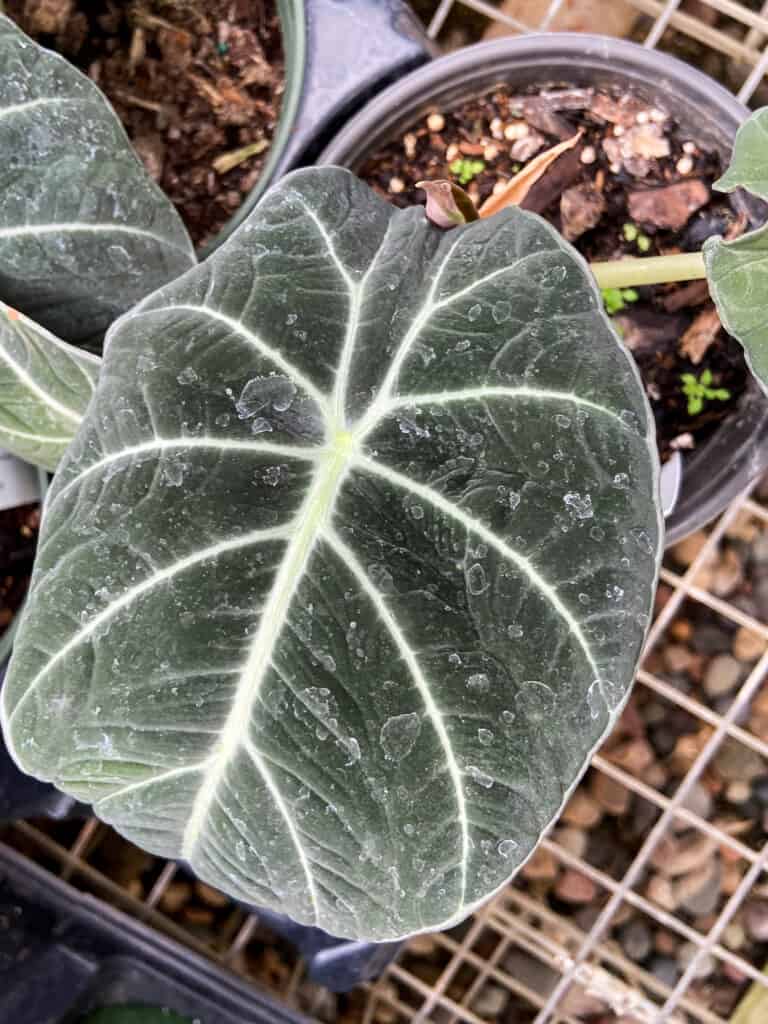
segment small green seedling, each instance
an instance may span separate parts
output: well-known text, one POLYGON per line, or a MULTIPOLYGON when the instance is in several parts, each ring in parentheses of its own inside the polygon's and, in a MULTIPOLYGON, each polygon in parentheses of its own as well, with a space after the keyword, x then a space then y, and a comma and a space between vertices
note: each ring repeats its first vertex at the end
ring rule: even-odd
POLYGON ((459 181, 461 185, 466 185, 485 169, 485 163, 481 160, 465 158, 458 158, 450 163, 449 170, 459 181))
POLYGON ((631 222, 623 224, 622 233, 624 240, 630 243, 635 243, 639 251, 643 253, 648 252, 651 246, 651 242, 650 238, 641 232, 637 225, 631 222))
POLYGON ((602 291, 602 296, 605 308, 609 316, 612 316, 626 308, 627 304, 636 303, 639 298, 638 292, 632 288, 604 288, 602 291))
POLYGON ((712 372, 708 369, 704 369, 698 378, 694 374, 688 373, 681 374, 682 388, 683 394, 688 398, 687 410, 690 417, 701 413, 707 400, 727 401, 731 396, 730 391, 724 388, 712 388, 712 372))

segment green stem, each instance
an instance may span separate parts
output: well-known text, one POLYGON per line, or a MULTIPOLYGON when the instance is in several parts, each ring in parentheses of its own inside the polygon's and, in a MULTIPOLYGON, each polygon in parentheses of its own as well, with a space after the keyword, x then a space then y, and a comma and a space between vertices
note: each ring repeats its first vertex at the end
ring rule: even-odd
POLYGON ((665 256, 641 258, 628 258, 613 261, 591 263, 591 269, 600 288, 625 288, 666 283, 687 281, 707 278, 702 252, 665 256))

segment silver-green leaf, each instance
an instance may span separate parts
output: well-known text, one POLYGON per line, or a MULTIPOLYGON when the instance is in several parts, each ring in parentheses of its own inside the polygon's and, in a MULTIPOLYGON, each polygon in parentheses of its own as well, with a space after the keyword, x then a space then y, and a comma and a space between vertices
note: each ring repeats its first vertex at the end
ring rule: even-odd
POLYGON ((0 193, 0 297, 70 343, 98 338, 115 318, 159 286, 194 266, 195 258, 189 237, 173 206, 145 171, 112 109, 96 86, 63 58, 34 44, 6 16, 0 16, 0 151, 4 155, 0 193))
POLYGON ((94 804, 97 815, 152 852, 188 861, 200 877, 240 898, 275 908, 336 934, 381 941, 459 921, 513 875, 563 804, 626 699, 650 614, 661 536, 653 426, 635 367, 604 315, 600 295, 581 257, 539 217, 516 209, 443 233, 418 208, 397 212, 346 171, 330 168, 292 174, 269 193, 243 227, 206 263, 145 301, 112 328, 94 401, 52 484, 29 601, 1 699, 8 747, 23 768, 94 804))
POLYGON ((768 199, 768 161, 765 157, 768 153, 768 106, 754 112, 739 129, 735 140, 730 164, 723 175, 715 182, 713 187, 722 192, 732 192, 739 188, 747 189, 751 193, 764 199, 768 199))
MULTIPOLYGON (((768 392, 768 255, 768 225, 730 241, 717 237, 708 238, 704 246, 704 260, 711 294, 724 328, 742 344, 748 364, 764 391, 768 392)), ((762 108, 751 115, 738 131, 730 165, 714 187, 726 193, 742 187, 764 199, 768 199, 768 108, 762 108)))
POLYGON ((100 367, 100 358, 63 342, 17 311, 0 302, 0 447, 10 451, 29 462, 49 470, 55 469, 64 451, 75 435, 94 390, 100 367))

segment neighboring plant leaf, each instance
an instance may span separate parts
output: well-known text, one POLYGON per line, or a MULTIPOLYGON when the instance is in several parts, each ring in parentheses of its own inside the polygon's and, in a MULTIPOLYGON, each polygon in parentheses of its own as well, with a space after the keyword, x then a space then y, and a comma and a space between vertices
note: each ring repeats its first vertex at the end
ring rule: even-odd
POLYGON ((469 195, 462 189, 449 181, 443 180, 425 181, 416 182, 416 187, 423 190, 427 196, 425 211, 427 218, 439 228, 446 229, 470 222, 478 219, 478 213, 469 195))
POLYGON ((487 218, 510 206, 519 206, 524 200, 533 186, 546 172, 551 165, 565 152, 575 147, 583 134, 580 129, 573 137, 555 145, 534 158, 508 182, 504 190, 490 196, 480 208, 479 213, 480 218, 487 218))
MULTIPOLYGON (((704 259, 711 296, 715 303, 722 326, 742 344, 750 368, 764 391, 768 394, 768 306, 765 299, 768 294, 768 224, 728 242, 719 237, 710 237, 704 244, 704 259)), ((729 192, 742 186, 761 198, 768 199, 768 108, 762 108, 751 115, 738 131, 730 166, 713 187, 729 192)))
POLYGON ((94 389, 101 362, 99 358, 63 342, 15 310, 0 302, 0 448, 11 451, 27 461, 49 470, 55 469, 61 456, 75 434, 94 389))
POLYGON ((543 219, 516 209, 443 233, 428 222, 420 206, 397 211, 345 170, 324 168, 293 173, 274 188, 229 242, 202 265, 146 300, 111 329, 94 401, 54 480, 46 507, 35 574, 1 699, 8 747, 22 768, 91 803, 101 818, 155 854, 187 860, 202 879, 238 898, 280 910, 337 934, 381 941, 457 922, 511 877, 555 817, 626 700, 648 622, 661 543, 657 459, 652 420, 634 363, 610 327, 596 286, 582 258, 543 219))
POLYGON ((723 192, 732 192, 738 188, 744 188, 760 198, 768 200, 768 106, 754 112, 739 129, 737 133, 729 166, 723 175, 713 184, 713 188, 723 192))
POLYGON ((170 1010, 142 1005, 117 1005, 103 1008, 92 1012, 81 1018, 78 1024, 193 1024, 192 1019, 187 1017, 183 1017, 170 1010))
POLYGON ((3 155, 3 175, 0 196, 0 298, 70 343, 95 340, 116 317, 150 292, 189 269, 196 261, 185 228, 169 200, 149 177, 132 148, 117 117, 96 85, 60 56, 43 49, 23 34, 6 16, 0 16, 0 151, 3 155))
POLYGON ((743 345, 748 365, 764 391, 768 394, 768 305, 765 300, 768 295, 768 225, 728 242, 716 236, 706 240, 703 252, 710 293, 723 327, 743 345))

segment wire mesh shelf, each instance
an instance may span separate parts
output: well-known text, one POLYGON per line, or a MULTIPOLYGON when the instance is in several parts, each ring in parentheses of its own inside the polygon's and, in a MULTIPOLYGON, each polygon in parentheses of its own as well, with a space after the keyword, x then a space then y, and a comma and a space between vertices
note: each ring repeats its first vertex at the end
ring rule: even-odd
MULTIPOLYGON (((744 815, 724 811, 722 801, 701 799, 720 784, 712 765, 748 763, 754 778, 768 777, 768 627, 748 598, 757 579, 745 573, 743 591, 724 591, 714 566, 729 563, 728 551, 761 549, 768 578, 768 488, 759 485, 737 499, 715 525, 688 542, 685 553, 669 556, 662 572, 657 607, 632 702, 619 730, 593 759, 591 771, 534 858, 511 885, 462 925, 445 934, 414 937, 378 981, 339 998, 307 980, 302 962, 290 948, 266 933, 258 918, 207 887, 191 881, 176 865, 147 857, 98 822, 14 823, 1 837, 79 887, 92 892, 268 989, 284 1002, 319 1020, 358 1024, 479 1024, 500 1019, 511 1024, 578 1024, 586 1019, 604 1024, 759 1024, 768 1020, 768 814, 762 821, 746 799, 744 815), (738 646, 749 669, 728 696, 707 697, 700 686, 684 686, 687 625, 693 618, 738 646), (617 813, 602 813, 602 821, 624 821, 626 808, 632 805, 634 826, 620 837, 619 856, 602 858, 585 841, 596 796, 617 813), (631 722, 639 707, 660 732, 674 722, 676 738, 662 771, 631 722), (717 881, 700 887, 710 900, 679 899, 691 873, 669 871, 673 857, 682 857, 694 872, 716 871, 717 881), (765 909, 764 930, 756 940, 745 925, 745 914, 754 905, 765 909), (579 892, 580 910, 572 914, 564 880, 579 892), (648 969, 648 941, 655 956, 666 970, 648 969), (113 865, 126 860, 134 866, 123 878, 113 865), (749 990, 752 1011, 735 1009, 749 990), (677 648, 678 663, 670 666, 669 647, 677 648)), ((603 0, 631 7, 637 15, 632 37, 650 47, 670 49, 724 79, 744 102, 765 102, 768 61, 768 3, 729 0, 603 0)), ((493 21, 515 32, 558 28, 571 0, 526 5, 540 12, 536 22, 523 22, 483 0, 423 0, 417 6, 431 37, 450 47, 480 39, 493 21), (474 15, 459 31, 457 13, 464 8, 474 15)), ((737 808, 739 777, 731 778, 729 792, 737 808)))

